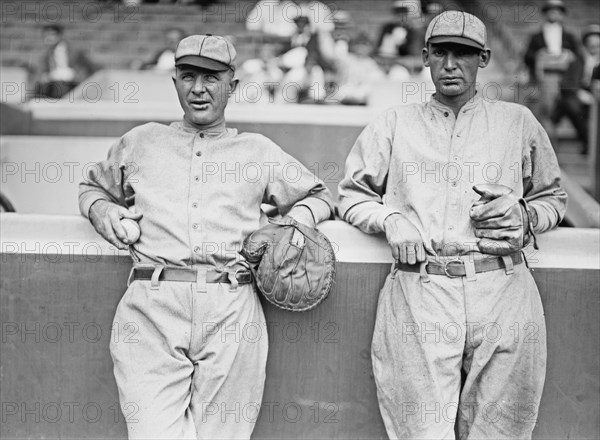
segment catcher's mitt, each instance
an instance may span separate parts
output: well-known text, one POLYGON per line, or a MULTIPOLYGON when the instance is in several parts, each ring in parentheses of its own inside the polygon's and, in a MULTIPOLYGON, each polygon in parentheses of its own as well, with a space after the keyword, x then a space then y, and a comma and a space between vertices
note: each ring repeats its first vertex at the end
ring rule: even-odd
POLYGON ((251 266, 258 289, 269 302, 283 309, 291 311, 306 311, 314 308, 326 298, 332 286, 335 273, 335 256, 329 240, 318 230, 302 224, 289 217, 278 220, 270 219, 269 224, 251 234, 245 239, 241 253, 251 266))

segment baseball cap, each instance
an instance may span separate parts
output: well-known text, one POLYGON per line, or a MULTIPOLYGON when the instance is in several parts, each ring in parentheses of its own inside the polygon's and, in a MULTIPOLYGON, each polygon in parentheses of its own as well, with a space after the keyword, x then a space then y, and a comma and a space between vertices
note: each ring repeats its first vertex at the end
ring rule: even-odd
POLYGON ((190 65, 214 71, 224 71, 230 69, 235 70, 236 51, 232 44, 223 37, 208 34, 206 35, 192 35, 181 40, 178 45, 175 52, 175 65, 190 65))
POLYGON ((456 43, 480 49, 485 49, 487 36, 485 25, 480 19, 466 12, 452 10, 443 12, 432 19, 427 29, 425 37, 425 44, 432 43, 456 43))

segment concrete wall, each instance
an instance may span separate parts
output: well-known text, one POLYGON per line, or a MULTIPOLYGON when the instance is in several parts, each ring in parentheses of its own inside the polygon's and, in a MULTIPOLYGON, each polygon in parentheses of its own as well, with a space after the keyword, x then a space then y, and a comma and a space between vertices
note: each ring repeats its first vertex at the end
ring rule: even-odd
MULTIPOLYGON (((124 416, 118 411, 118 400, 108 348, 113 314, 125 286, 130 263, 128 254, 116 252, 101 240, 83 218, 72 216, 41 216, 2 214, 0 309, 2 332, 0 337, 2 422, 0 432, 3 438, 124 438, 124 416)), ((368 236, 342 222, 327 222, 320 227, 333 242, 338 262, 335 286, 330 298, 314 311, 298 314, 283 312, 265 304, 270 333, 270 350, 263 410, 255 431, 255 438, 385 438, 385 434, 378 410, 370 358, 370 349, 378 292, 390 268, 391 256, 382 236, 368 236)), ((597 230, 563 229, 540 236, 541 252, 528 251, 547 317, 549 362, 545 389, 534 439, 597 439, 600 435, 600 395, 598 390, 600 313, 598 290, 600 278, 600 239, 597 230)), ((128 328, 117 334, 125 342, 135 340, 135 329, 128 328)))

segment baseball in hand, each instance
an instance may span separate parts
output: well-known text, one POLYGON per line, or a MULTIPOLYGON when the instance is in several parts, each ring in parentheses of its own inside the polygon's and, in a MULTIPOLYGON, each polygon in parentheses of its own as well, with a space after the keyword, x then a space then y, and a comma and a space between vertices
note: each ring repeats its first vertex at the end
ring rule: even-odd
POLYGON ((129 243, 135 243, 139 239, 141 234, 141 230, 137 221, 127 218, 123 218, 125 219, 121 219, 121 224, 126 231, 127 237, 129 243))

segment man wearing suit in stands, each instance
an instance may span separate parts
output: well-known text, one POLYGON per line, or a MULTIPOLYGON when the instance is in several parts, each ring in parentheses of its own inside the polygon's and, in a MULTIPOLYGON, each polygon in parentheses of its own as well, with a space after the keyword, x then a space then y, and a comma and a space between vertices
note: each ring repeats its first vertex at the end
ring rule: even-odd
POLYGON ((580 64, 583 59, 581 47, 578 39, 564 28, 563 22, 566 12, 566 6, 562 0, 547 0, 542 9, 544 20, 541 30, 531 37, 524 57, 525 63, 528 68, 531 83, 538 86, 538 98, 532 107, 535 115, 549 132, 551 138, 555 139, 554 129, 555 125, 552 115, 560 98, 560 89, 566 72, 573 63, 580 64))
POLYGON ((343 219, 368 233, 385 233, 395 262, 380 293, 372 345, 372 359, 380 409, 389 437, 407 439, 480 439, 529 438, 534 428, 545 377, 546 359, 545 320, 539 293, 524 259, 523 249, 537 234, 557 226, 565 212, 566 194, 560 187, 559 166, 546 133, 528 109, 518 104, 488 100, 476 90, 477 69, 486 67, 492 55, 486 44, 486 26, 471 14, 450 10, 435 17, 428 26, 422 53, 424 65, 430 68, 436 92, 428 102, 391 108, 366 127, 357 140, 346 161, 345 176, 339 186, 340 201, 339 212, 343 219))
MULTIPOLYGON (((542 9, 544 16, 544 22, 540 31, 532 35, 526 50, 525 57, 525 63, 529 70, 531 80, 535 82, 539 81, 542 73, 539 69, 538 60, 541 52, 545 52, 550 55, 559 56, 564 52, 569 51, 571 55, 581 58, 581 47, 577 37, 573 34, 565 29, 563 23, 566 12, 566 6, 562 0, 547 0, 542 9)), ((558 71, 564 71, 564 68, 557 66, 558 71)))
POLYGON ((129 247, 134 263, 128 288, 118 306, 113 331, 135 329, 135 343, 126 343, 116 336, 110 340, 115 376, 130 438, 190 439, 249 438, 257 418, 263 394, 268 343, 265 319, 247 267, 238 252, 245 237, 267 222, 260 203, 268 203, 300 222, 311 226, 332 216, 332 203, 326 187, 301 164, 264 136, 226 127, 224 113, 230 94, 236 89, 235 68, 236 52, 232 44, 220 36, 194 35, 181 40, 175 52, 176 73, 173 79, 184 115, 183 120, 169 125, 150 123, 132 129, 113 145, 106 161, 98 163, 80 186, 80 210, 106 240, 121 249, 129 247), (138 220, 142 236, 134 244, 121 223, 138 220))
POLYGON ((64 27, 55 23, 43 26, 42 37, 45 49, 38 66, 31 66, 31 70, 36 74, 36 94, 57 99, 62 97, 94 72, 96 68, 83 51, 74 50, 64 37, 64 27))
POLYGON ((578 139, 581 143, 580 154, 587 154, 588 150, 589 122, 589 109, 593 102, 593 98, 590 92, 591 88, 592 75, 594 67, 600 64, 600 25, 592 24, 585 28, 582 36, 583 50, 583 59, 575 58, 569 65, 562 78, 560 86, 560 94, 551 115, 551 120, 554 125, 558 124, 563 117, 566 115, 576 130, 578 139))

